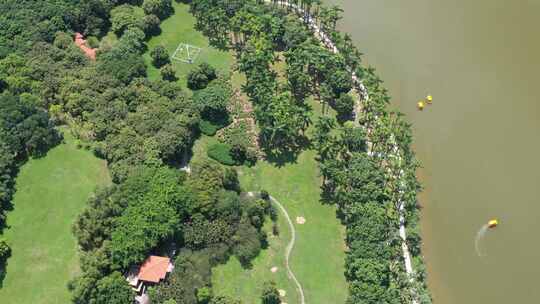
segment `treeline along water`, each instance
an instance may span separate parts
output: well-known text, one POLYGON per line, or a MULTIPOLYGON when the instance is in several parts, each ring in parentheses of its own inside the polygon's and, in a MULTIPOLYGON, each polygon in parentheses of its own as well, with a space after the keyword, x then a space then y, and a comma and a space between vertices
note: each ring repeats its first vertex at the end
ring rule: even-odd
POLYGON ((540 296, 540 289, 535 287, 540 268, 540 247, 536 236, 539 228, 540 166, 537 160, 540 150, 540 92, 536 89, 540 64, 540 40, 538 36, 540 25, 540 0, 487 0, 465 1, 421 0, 409 1, 387 0, 325 0, 330 4, 338 4, 345 9, 341 29, 351 34, 361 51, 366 52, 365 61, 378 69, 391 93, 395 105, 406 114, 414 126, 415 148, 424 167, 420 174, 425 189, 420 202, 424 208, 422 227, 429 282, 435 303, 535 303, 540 296), (482 258, 476 253, 475 240, 478 228, 493 217, 498 217, 502 225, 485 235, 481 242, 482 258), (428 94, 435 96, 434 105, 421 113, 416 110, 415 103, 428 94))

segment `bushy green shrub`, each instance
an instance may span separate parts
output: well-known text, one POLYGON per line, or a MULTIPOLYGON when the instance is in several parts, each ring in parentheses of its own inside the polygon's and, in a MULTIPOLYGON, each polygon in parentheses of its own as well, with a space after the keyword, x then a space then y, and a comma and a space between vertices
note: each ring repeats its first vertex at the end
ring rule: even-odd
POLYGON ((199 128, 202 133, 208 136, 214 136, 219 128, 219 126, 217 126, 210 122, 206 120, 201 120, 199 123, 199 128))
POLYGON ((216 69, 208 64, 203 62, 195 68, 189 72, 187 82, 187 86, 192 90, 198 90, 206 88, 209 82, 217 78, 217 74, 216 69))
POLYGON ((221 163, 222 164, 232 166, 232 165, 236 165, 236 161, 232 158, 231 153, 231 146, 227 144, 220 143, 216 143, 218 144, 211 145, 208 149, 207 153, 209 157, 221 163))
POLYGON ((7 243, 4 239, 0 239, 0 265, 10 256, 11 252, 11 250, 7 243))
POLYGON ((243 267, 250 267, 252 260, 259 255, 262 247, 261 240, 260 241, 261 236, 257 230, 250 222, 248 218, 243 218, 240 222, 238 226, 236 234, 233 237, 233 241, 236 243, 233 251, 243 267))
POLYGON ((152 36, 156 35, 160 33, 160 21, 159 17, 153 14, 149 14, 151 15, 145 15, 139 22, 139 27, 144 31, 147 36, 152 36))
POLYGON ((176 81, 177 79, 174 67, 170 64, 166 64, 160 68, 160 73, 162 77, 163 80, 172 81, 176 81))
POLYGON ((144 11, 147 15, 153 14, 158 16, 162 18, 164 18, 171 15, 173 11, 172 5, 172 1, 170 0, 144 0, 142 7, 144 11))
POLYGON ((99 46, 99 39, 97 37, 93 36, 89 36, 87 39, 87 45, 91 48, 98 48, 99 46))
POLYGON ((152 63, 155 67, 159 68, 171 62, 170 61, 169 55, 165 47, 161 45, 157 45, 154 49, 151 50, 150 55, 152 59, 152 63))
POLYGON ((261 299, 263 304, 277 304, 281 303, 280 296, 278 291, 276 287, 276 283, 272 281, 268 281, 263 284, 261 299))

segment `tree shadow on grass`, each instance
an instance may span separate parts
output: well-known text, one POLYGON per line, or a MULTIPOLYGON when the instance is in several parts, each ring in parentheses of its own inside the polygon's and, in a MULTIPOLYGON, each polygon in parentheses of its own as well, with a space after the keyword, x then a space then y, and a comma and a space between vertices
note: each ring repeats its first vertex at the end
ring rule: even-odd
POLYGON ((3 286, 3 282, 5 278, 7 272, 6 271, 7 265, 7 261, 1 264, 0 265, 0 288, 1 290, 3 286))
POLYGON ((0 257, 0 289, 2 289, 4 280, 6 276, 7 272, 6 270, 7 268, 8 260, 11 256, 11 251, 9 251, 7 256, 3 261, 0 257))
POLYGON ((290 144, 282 146, 263 142, 262 145, 262 149, 264 152, 266 161, 278 167, 282 167, 287 164, 296 163, 299 155, 305 150, 311 147, 311 143, 306 136, 300 136, 294 144, 290 144))

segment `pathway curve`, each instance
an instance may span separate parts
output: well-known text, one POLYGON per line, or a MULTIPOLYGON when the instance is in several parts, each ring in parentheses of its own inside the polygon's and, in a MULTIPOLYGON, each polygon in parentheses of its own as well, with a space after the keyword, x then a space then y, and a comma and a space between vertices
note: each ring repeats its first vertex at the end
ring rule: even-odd
MULTIPOLYGON (((290 228, 291 234, 291 239, 289 243, 286 248, 285 257, 285 265, 289 276, 294 282, 298 291, 300 298, 300 304, 305 304, 305 298, 303 289, 300 283, 291 269, 289 264, 289 260, 290 256, 295 244, 296 240, 296 231, 293 223, 287 211, 281 203, 277 200, 274 197, 270 196, 270 201, 279 208, 285 217, 287 221, 290 228)), ((248 195, 252 196, 256 193, 252 192, 248 192, 248 195)))
MULTIPOLYGON (((291 8, 301 15, 300 19, 307 23, 314 33, 316 38, 328 49, 332 52, 337 54, 339 51, 332 40, 327 33, 318 26, 317 21, 313 18, 311 14, 295 4, 289 2, 265 0, 265 2, 270 3, 274 2, 282 6, 291 8)), ((404 208, 405 203, 400 196, 397 203, 399 215, 399 234, 402 241, 401 248, 405 266, 405 269, 411 283, 414 282, 414 273, 411 256, 407 244, 406 229, 405 225, 404 208)), ((360 95, 360 99, 356 101, 356 105, 354 109, 355 119, 355 124, 359 126, 359 115, 362 109, 362 101, 368 100, 369 96, 366 88, 363 84, 361 80, 354 71, 351 71, 354 84, 356 89, 360 95)), ((400 164, 402 160, 399 147, 395 141, 395 137, 392 133, 390 140, 392 141, 392 152, 388 156, 397 159, 400 164)), ((398 186, 402 188, 405 184, 402 170, 397 174, 393 173, 390 168, 387 168, 392 178, 398 181, 398 186)), ((413 295, 412 304, 418 304, 414 291, 412 291, 413 295)), ((370 148, 371 146, 368 142, 368 155, 374 155, 370 148)), ((399 190, 399 194, 403 197, 403 190, 399 190)))

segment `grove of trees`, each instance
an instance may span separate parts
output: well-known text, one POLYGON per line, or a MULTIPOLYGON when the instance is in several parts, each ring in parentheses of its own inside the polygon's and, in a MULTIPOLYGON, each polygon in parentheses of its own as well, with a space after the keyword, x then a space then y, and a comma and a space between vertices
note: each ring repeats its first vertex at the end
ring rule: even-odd
MULTIPOLYGON (((140 264, 148 254, 170 254, 172 246, 178 250, 174 262, 175 270, 167 281, 150 291, 151 299, 157 303, 197 304, 203 302, 218 304, 236 303, 235 299, 213 296, 211 288, 211 268, 234 254, 246 268, 267 242, 261 230, 265 217, 275 215, 267 198, 250 198, 242 193, 236 171, 209 159, 193 163, 189 175, 178 170, 177 166, 202 130, 214 132, 229 123, 227 107, 232 95, 230 84, 209 65, 201 64, 188 75, 187 86, 195 92, 192 97, 182 91, 162 48, 152 50, 154 63, 161 68, 162 80, 148 80, 142 55, 146 50, 145 40, 159 32, 159 22, 172 13, 171 0, 117 1, 102 0, 82 1, 78 0, 22 1, 0 1, 0 97, 0 227, 5 224, 5 210, 10 208, 17 168, 29 157, 39 157, 62 139, 54 128, 55 124, 66 124, 83 146, 108 161, 114 184, 96 192, 72 227, 80 248, 81 274, 68 284, 75 304, 130 303, 134 295, 122 276, 130 267, 140 264), (117 42, 101 43, 95 63, 71 43, 75 31, 101 38, 110 30, 118 36, 117 42)), ((314 123, 313 146, 317 150, 322 178, 323 201, 337 205, 339 216, 346 228, 347 257, 345 275, 349 283, 349 303, 407 303, 414 297, 422 303, 430 303, 430 298, 425 288, 418 230, 417 181, 414 174, 418 165, 410 148, 412 139, 410 127, 399 114, 386 109, 390 98, 373 69, 362 66, 359 52, 348 35, 342 35, 335 28, 341 14, 338 7, 327 7, 314 0, 289 1, 304 9, 303 15, 278 1, 268 4, 261 0, 192 0, 190 4, 199 28, 215 47, 236 51, 238 69, 247 79, 242 89, 252 102, 262 144, 268 151, 289 152, 306 147, 308 128, 314 123), (404 202, 404 212, 409 234, 407 241, 414 259, 416 279, 411 282, 404 270, 398 233, 400 200, 404 202), (350 123, 356 106, 351 96, 353 71, 362 79, 370 98, 363 101, 361 112, 354 113, 360 125, 350 123), (328 34, 341 52, 336 55, 315 39, 306 24, 310 14, 328 34), (339 122, 326 115, 313 123, 308 99, 313 97, 322 103, 324 115, 330 106, 337 112, 339 122), (279 59, 285 62, 284 70, 276 71, 275 66, 279 59)), ((246 152, 238 137, 226 146, 232 160, 246 152)), ((262 296, 265 303, 276 303, 275 287, 267 285, 262 296)), ((0 241, 0 261, 9 255, 9 245, 0 241)))
POLYGON ((390 97, 373 69, 361 65, 360 53, 349 35, 343 35, 335 29, 341 10, 336 6, 327 8, 318 1, 272 1, 272 5, 259 1, 235 1, 224 3, 213 0, 194 0, 191 4, 192 12, 197 18, 197 27, 207 35, 215 46, 234 48, 237 53, 239 70, 248 76, 243 89, 255 106, 256 117, 261 130, 262 141, 285 150, 300 143, 300 139, 309 124, 310 110, 305 101, 310 96, 314 96, 323 104, 323 114, 330 106, 336 110, 339 123, 328 117, 323 117, 316 123, 313 143, 318 152, 323 184, 323 200, 338 205, 339 215, 347 229, 347 245, 346 277, 350 284, 349 303, 407 303, 414 298, 421 303, 430 303, 430 298, 426 288, 417 226, 418 212, 416 197, 419 185, 415 177, 415 171, 418 165, 410 148, 412 138, 410 128, 399 113, 386 110, 390 97), (415 268, 414 281, 406 274, 400 246, 402 241, 398 234, 400 212, 404 213, 409 233, 407 241, 413 255, 415 268), (339 53, 333 53, 313 37, 307 25, 308 16, 312 17, 320 28, 324 30, 337 46, 339 53), (362 79, 370 97, 362 101, 362 111, 356 112, 354 100, 349 91, 355 87, 352 78, 353 71, 362 79), (273 67, 278 59, 277 52, 282 52, 286 62, 285 75, 287 82, 282 83, 273 67), (288 5, 298 5, 302 10, 302 14, 288 5), (355 126, 351 120, 358 118, 360 126, 355 126), (400 211, 402 202, 406 208, 400 211))

